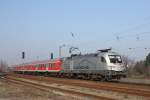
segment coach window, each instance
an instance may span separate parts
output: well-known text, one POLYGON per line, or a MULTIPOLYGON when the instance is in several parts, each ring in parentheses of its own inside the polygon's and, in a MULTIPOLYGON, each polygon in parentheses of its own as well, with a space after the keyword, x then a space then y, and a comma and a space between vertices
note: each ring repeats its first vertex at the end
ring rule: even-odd
POLYGON ((42 64, 38 67, 43 68, 43 64, 42 64))
POLYGON ((46 68, 46 64, 43 64, 43 67, 46 68))
POLYGON ((51 63, 51 68, 53 68, 53 63, 51 63))
POLYGON ((38 67, 41 68, 42 66, 42 64, 39 64, 38 67))
POLYGON ((106 61, 104 57, 101 57, 101 62, 106 63, 106 61))
POLYGON ((44 66, 44 64, 42 64, 41 67, 42 69, 44 66))
POLYGON ((36 66, 37 67, 39 67, 38 63, 36 66))
POLYGON ((53 68, 55 67, 55 63, 52 64, 53 68))
POLYGON ((49 63, 49 67, 51 68, 51 63, 49 63))
POLYGON ((44 65, 47 67, 49 67, 49 64, 44 65))

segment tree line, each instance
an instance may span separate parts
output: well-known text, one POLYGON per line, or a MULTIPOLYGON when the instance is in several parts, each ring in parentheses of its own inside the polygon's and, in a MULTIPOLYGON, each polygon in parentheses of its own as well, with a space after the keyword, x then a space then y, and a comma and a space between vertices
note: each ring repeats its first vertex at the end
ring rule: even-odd
MULTIPOLYGON (((137 76, 146 77, 150 77, 150 53, 149 53, 144 60, 138 61, 131 64, 133 65, 129 65, 127 72, 128 72, 128 76, 137 76)), ((132 61, 130 60, 130 62, 134 62, 132 61)))

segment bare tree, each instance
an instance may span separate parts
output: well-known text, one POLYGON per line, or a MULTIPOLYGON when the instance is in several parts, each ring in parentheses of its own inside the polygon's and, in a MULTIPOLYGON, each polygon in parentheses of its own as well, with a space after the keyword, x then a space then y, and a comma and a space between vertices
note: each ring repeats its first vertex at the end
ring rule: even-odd
POLYGON ((127 69, 133 67, 135 65, 135 61, 131 59, 127 56, 122 56, 123 61, 124 63, 127 68, 127 69))
POLYGON ((135 61, 131 59, 127 56, 123 55, 125 56, 122 56, 123 62, 125 65, 127 72, 128 76, 132 76, 132 75, 134 71, 135 61))
POLYGON ((0 73, 8 71, 7 70, 8 66, 6 62, 2 60, 0 60, 0 73))

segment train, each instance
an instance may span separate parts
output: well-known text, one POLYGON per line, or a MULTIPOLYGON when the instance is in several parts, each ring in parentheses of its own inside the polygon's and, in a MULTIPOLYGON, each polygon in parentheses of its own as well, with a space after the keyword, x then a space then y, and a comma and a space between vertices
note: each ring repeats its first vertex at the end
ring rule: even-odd
POLYGON ((118 53, 114 52, 110 49, 103 49, 101 50, 96 51, 98 52, 87 54, 72 54, 71 56, 67 57, 60 58, 41 61, 33 61, 33 62, 16 65, 14 68, 14 72, 19 73, 29 73, 27 74, 39 73, 51 76, 58 77, 78 78, 82 79, 103 80, 104 80, 108 81, 113 79, 117 79, 118 80, 121 78, 126 77, 126 67, 124 63, 123 62, 122 58, 118 53))

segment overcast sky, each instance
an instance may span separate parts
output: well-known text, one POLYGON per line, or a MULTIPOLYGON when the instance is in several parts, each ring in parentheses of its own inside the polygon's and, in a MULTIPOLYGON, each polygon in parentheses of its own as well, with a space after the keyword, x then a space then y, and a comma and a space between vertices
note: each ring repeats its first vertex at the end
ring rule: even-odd
MULTIPOLYGON (((26 58, 25 62, 36 60, 50 59, 50 53, 54 51, 54 57, 58 58, 58 47, 63 44, 76 46, 79 47, 82 53, 87 53, 96 52, 96 50, 106 48, 112 47, 116 51, 123 55, 126 55, 131 58, 137 60, 144 59, 150 50, 150 0, 0 0, 0 59, 7 61, 10 65, 15 64, 22 63, 21 56, 21 52, 24 51, 26 52, 26 58), (71 31, 74 35, 72 38, 71 31), (132 47, 134 49, 128 49, 132 47)), ((68 47, 63 47, 63 56, 65 56, 67 51, 68 47)))

